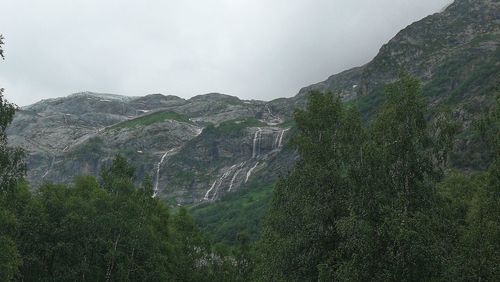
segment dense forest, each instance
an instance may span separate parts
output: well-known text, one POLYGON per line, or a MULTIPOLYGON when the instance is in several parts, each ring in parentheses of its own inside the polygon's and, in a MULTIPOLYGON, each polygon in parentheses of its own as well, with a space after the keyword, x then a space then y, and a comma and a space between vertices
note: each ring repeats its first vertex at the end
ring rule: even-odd
POLYGON ((117 156, 111 165, 103 169, 99 178, 86 176, 76 177, 71 185, 48 183, 34 189, 24 179, 26 171, 22 150, 9 147, 5 132, 17 109, 0 93, 0 281, 500 281, 500 94, 496 93, 496 103, 469 127, 489 163, 489 170, 475 172, 449 169, 448 161, 455 134, 462 125, 455 122, 449 109, 428 109, 418 80, 402 72, 398 81, 386 86, 384 103, 377 109, 373 120, 365 120, 354 104, 345 104, 333 93, 310 92, 308 107, 294 112, 295 133, 291 145, 301 156, 291 172, 280 179, 275 186, 267 210, 257 209, 248 201, 248 212, 263 214, 265 219, 261 228, 254 226, 250 235, 244 232, 229 240, 207 237, 199 228, 186 208, 173 209, 153 195, 152 177, 146 177, 138 187, 135 170, 123 156, 117 156))

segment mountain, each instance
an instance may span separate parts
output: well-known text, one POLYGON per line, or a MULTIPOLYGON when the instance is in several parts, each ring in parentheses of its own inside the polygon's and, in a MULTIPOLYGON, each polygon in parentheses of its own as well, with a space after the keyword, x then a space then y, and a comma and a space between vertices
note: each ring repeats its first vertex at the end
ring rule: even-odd
POLYGON ((173 96, 155 94, 142 97, 133 97, 85 92, 55 99, 44 100, 20 109, 8 131, 10 144, 25 148, 28 154, 28 180, 34 184, 40 184, 46 181, 67 182, 77 175, 85 174, 96 175, 118 152, 127 157, 138 170, 139 179, 146 175, 152 177, 158 196, 176 204, 211 203, 223 197, 226 193, 256 186, 270 187, 281 174, 285 174, 292 166, 298 155, 286 145, 294 131, 292 117, 294 109, 304 107, 310 90, 331 91, 341 96, 344 101, 358 106, 368 120, 383 101, 383 87, 397 78, 400 71, 404 70, 422 80, 424 93, 433 108, 447 107, 464 126, 456 142, 451 164, 460 169, 482 169, 488 158, 476 144, 469 128, 491 104, 500 81, 500 55, 498 50, 500 31, 500 2, 495 0, 457 0, 443 11, 429 16, 408 26, 382 47, 376 57, 365 65, 331 76, 327 80, 304 88, 294 97, 277 99, 269 102, 240 100, 236 97, 215 93, 196 96, 188 100, 173 96))
POLYGON ((272 111, 272 104, 259 101, 243 101, 236 97, 215 93, 196 96, 188 100, 177 97, 155 94, 142 97, 130 97, 117 95, 83 92, 61 98, 44 100, 20 109, 8 131, 10 143, 23 148, 28 152, 28 180, 35 185, 45 182, 68 182, 78 175, 97 175, 103 166, 109 163, 117 153, 127 157, 138 170, 139 180, 145 175, 152 177, 159 197, 174 198, 182 204, 216 200, 225 191, 235 191, 251 182, 256 175, 271 182, 277 177, 276 168, 262 174, 265 168, 282 165, 289 156, 282 150, 289 136, 286 120, 272 111))
POLYGON ((303 95, 312 90, 330 91, 337 92, 347 99, 366 99, 369 95, 372 100, 379 94, 385 85, 394 81, 402 69, 421 79, 424 84, 424 93, 438 102, 453 96, 456 100, 484 94, 490 90, 498 75, 499 52, 498 54, 500 18, 499 11, 500 2, 496 0, 457 0, 442 12, 431 15, 406 27, 382 47, 374 59, 366 65, 343 72, 333 76, 322 82, 301 89, 299 95, 303 95))

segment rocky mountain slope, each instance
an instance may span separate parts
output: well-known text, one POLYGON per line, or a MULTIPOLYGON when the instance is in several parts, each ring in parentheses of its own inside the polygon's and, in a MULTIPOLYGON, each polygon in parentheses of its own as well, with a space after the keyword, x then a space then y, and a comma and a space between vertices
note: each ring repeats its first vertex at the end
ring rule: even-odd
POLYGON ((78 175, 97 175, 102 167, 110 162, 116 154, 124 154, 138 169, 139 179, 146 175, 153 179, 156 194, 161 197, 170 198, 175 197, 179 204, 215 200, 226 191, 234 191, 244 186, 258 174, 272 182, 278 173, 262 173, 264 167, 271 166, 276 160, 289 158, 280 155, 287 140, 289 128, 279 115, 273 113, 271 104, 259 101, 243 101, 235 97, 215 93, 197 96, 187 100, 177 97, 158 94, 141 97, 133 97, 85 92, 62 98, 45 100, 23 108, 18 112, 8 132, 11 144, 24 148, 28 153, 28 180, 34 184, 40 184, 46 181, 59 182, 68 182, 78 175))
POLYGON ((286 145, 293 132, 291 120, 294 109, 305 105, 310 90, 331 91, 341 96, 346 102, 356 104, 368 119, 383 100, 383 87, 397 78, 399 72, 403 69, 422 80, 424 93, 433 107, 448 106, 465 126, 456 146, 464 160, 455 160, 458 166, 480 168, 483 156, 475 147, 469 145, 472 141, 466 133, 470 123, 490 106, 500 80, 500 2, 496 0, 457 0, 442 12, 427 17, 408 26, 381 48, 377 56, 367 64, 330 77, 325 81, 303 88, 296 97, 278 99, 270 102, 241 100, 235 97, 215 93, 197 96, 187 100, 177 97, 157 94, 140 97, 133 97, 85 92, 62 98, 45 100, 20 110, 8 132, 11 144, 25 148, 28 153, 28 180, 33 183, 70 181, 75 175, 89 174, 94 175, 118 153, 125 155, 138 169, 139 178, 147 174, 152 178, 158 196, 179 204, 211 202, 220 198, 225 193, 248 187, 256 180, 263 185, 271 184, 292 165, 297 156, 286 145))
POLYGON ((455 95, 457 99, 480 95, 490 90, 498 74, 499 60, 498 46, 500 42, 500 0, 457 0, 442 12, 431 15, 406 27, 382 47, 374 59, 366 65, 332 76, 325 81, 301 89, 299 96, 305 94, 313 89, 323 91, 327 90, 339 93, 347 99, 362 98, 379 94, 383 87, 396 79, 400 71, 404 70, 421 79, 425 85, 424 92, 435 99, 442 100, 455 95))

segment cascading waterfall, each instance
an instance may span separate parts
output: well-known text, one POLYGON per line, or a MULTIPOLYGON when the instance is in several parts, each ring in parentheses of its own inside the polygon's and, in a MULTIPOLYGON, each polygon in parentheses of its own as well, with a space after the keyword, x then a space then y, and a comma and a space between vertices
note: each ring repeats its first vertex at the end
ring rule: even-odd
POLYGON ((253 171, 259 164, 259 162, 255 162, 257 163, 248 171, 246 176, 245 183, 247 183, 253 171))
POLYGON ((156 198, 159 190, 159 179, 160 169, 162 164, 167 156, 171 155, 171 153, 175 151, 178 148, 173 148, 164 153, 161 158, 157 165, 157 168, 155 182, 153 196, 151 197, 156 198))
POLYGON ((246 164, 246 161, 241 163, 240 164, 238 167, 239 168, 234 174, 231 180, 229 189, 228 190, 229 193, 231 191, 235 180, 239 174, 243 169, 245 164, 246 164))
POLYGON ((274 141, 273 144, 273 150, 280 148, 278 147, 280 138, 282 132, 278 132, 278 135, 277 133, 274 141))
POLYGON ((261 131, 259 135, 258 141, 257 152, 257 157, 260 156, 262 146, 261 143, 262 145, 263 132, 261 131))
POLYGON ((273 143, 273 150, 277 150, 281 148, 282 147, 282 143, 284 135, 289 129, 283 129, 277 133, 275 139, 273 143))
POLYGON ((286 131, 290 130, 289 128, 287 129, 282 130, 279 138, 278 148, 281 148, 282 147, 282 143, 283 137, 286 131))
POLYGON ((210 193, 215 187, 216 183, 217 185, 218 180, 219 179, 215 180, 210 188, 206 193, 204 197, 204 200, 209 200, 209 197, 208 197, 210 193))
POLYGON ((270 109, 268 104, 265 104, 265 107, 270 117, 273 117, 273 115, 271 111, 271 109, 270 109))
MULTIPOLYGON (((273 152, 279 151, 283 145, 283 140, 286 133, 291 128, 279 130, 273 129, 270 131, 265 131, 260 127, 254 132, 253 141, 252 155, 251 159, 232 166, 224 171, 222 175, 212 183, 210 187, 205 194, 203 199, 206 201, 211 201, 215 200, 223 184, 229 182, 229 187, 227 192, 231 192, 239 175, 243 173, 246 168, 246 165, 253 159, 259 158, 260 156, 264 133, 273 134, 274 139, 272 144, 273 152), (229 181, 231 174, 232 176, 229 181)), ((261 162, 259 160, 247 171, 244 183, 247 183, 252 175, 261 162)))
POLYGON ((204 197, 204 200, 213 200, 216 198, 218 192, 220 187, 223 182, 231 173, 237 166, 238 165, 233 165, 233 166, 228 169, 228 170, 224 172, 222 176, 212 184, 211 188, 207 191, 204 197), (214 190, 215 188, 215 190, 211 198, 209 196, 211 191, 214 190))
POLYGON ((232 170, 235 166, 233 166, 227 171, 223 174, 219 180, 218 185, 216 187, 212 197, 212 199, 213 201, 216 197, 220 187, 223 182, 230 174, 232 170))
POLYGON ((256 158, 260 152, 260 142, 262 133, 262 129, 259 127, 255 133, 254 136, 253 141, 252 158, 256 158), (258 145, 257 143, 258 141, 258 145))

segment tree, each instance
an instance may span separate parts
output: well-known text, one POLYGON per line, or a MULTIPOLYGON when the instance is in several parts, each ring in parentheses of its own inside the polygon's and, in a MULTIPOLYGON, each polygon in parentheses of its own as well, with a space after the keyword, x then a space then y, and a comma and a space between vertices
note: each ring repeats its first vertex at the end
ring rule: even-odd
MULTIPOLYGON (((14 148, 8 147, 7 141, 6 130, 9 125, 12 121, 17 107, 5 100, 3 96, 4 89, 0 87, 0 197, 4 197, 14 189, 18 181, 24 177, 25 171, 25 165, 23 161, 24 154, 22 150, 14 148)), ((0 55, 3 60, 2 40, 3 38, 0 34, 0 55)))
POLYGON ((500 94, 496 95, 496 104, 480 121, 479 132, 485 143, 489 145, 493 158, 488 171, 475 173, 471 176, 460 174, 454 177, 448 177, 442 185, 441 190, 453 205, 456 219, 459 223, 459 235, 453 247, 456 251, 450 261, 451 279, 458 281, 500 281, 500 155, 500 94))
POLYGON ((171 236, 172 229, 168 208, 156 199, 151 197, 150 181, 145 181, 142 187, 133 186, 134 179, 130 178, 134 173, 124 158, 116 158, 112 164, 103 170, 105 180, 102 187, 93 177, 76 177, 72 186, 48 184, 41 187, 21 219, 19 244, 22 255, 25 259, 20 276, 27 281, 159 281, 172 280, 176 277, 172 267, 172 251, 174 243, 171 236))
POLYGON ((172 218, 172 236, 174 252, 176 255, 173 268, 177 281, 201 281, 208 280, 209 265, 207 257, 207 253, 210 251, 208 242, 203 236, 194 221, 185 208, 181 207, 172 218))
POLYGON ((313 281, 318 279, 319 267, 327 261, 331 251, 338 247, 339 237, 335 226, 339 219, 349 214, 349 200, 352 196, 352 177, 357 175, 362 152, 361 148, 365 135, 360 116, 356 109, 348 109, 343 106, 339 98, 330 93, 324 94, 313 92, 310 97, 307 109, 296 111, 295 118, 299 132, 292 142, 297 149, 301 157, 288 177, 280 179, 276 186, 268 217, 267 217, 259 250, 262 254, 257 272, 262 273, 262 280, 285 281, 313 281))
POLYGON ((123 156, 117 155, 110 166, 105 168, 101 172, 102 184, 103 188, 107 190, 111 193, 117 194, 124 193, 131 193, 134 189, 134 180, 135 168, 131 166, 123 156))
MULTIPOLYGON (((23 150, 9 147, 7 143, 6 129, 13 119, 17 107, 4 99, 3 94, 4 89, 0 87, 0 227, 1 225, 0 234, 0 280, 5 281, 12 280, 22 262, 14 241, 12 238, 15 234, 17 222, 15 211, 9 201, 15 198, 17 192, 16 189, 23 178, 25 173, 25 166, 23 162, 23 150)), ((4 44, 2 35, 0 35, 0 56, 3 61, 4 57, 2 46, 4 44)))
POLYGON ((4 41, 4 38, 2 34, 0 34, 0 58, 3 59, 4 59, 4 57, 2 45, 4 44, 3 39, 4 41))
POLYGON ((292 142, 296 146, 301 157, 290 174, 279 181, 276 187, 260 246, 263 254, 258 269, 263 275, 262 280, 291 281, 366 281, 371 280, 398 281, 431 280, 442 276, 443 248, 442 244, 444 235, 434 185, 442 176, 441 163, 445 161, 453 131, 443 116, 433 126, 429 126, 425 116, 425 104, 421 96, 419 82, 403 73, 399 80, 386 87, 386 101, 372 125, 365 127, 357 110, 341 104, 339 99, 330 94, 311 93, 307 110, 296 112, 295 117, 299 133, 292 142))
POLYGON ((440 168, 435 164, 442 158, 434 148, 438 140, 433 140, 433 136, 446 137, 433 134, 425 118, 425 104, 421 95, 419 81, 403 73, 399 80, 386 88, 386 101, 373 125, 373 139, 379 150, 379 165, 383 168, 379 176, 383 181, 384 198, 379 205, 383 219, 376 227, 381 236, 376 240, 382 243, 381 247, 383 251, 382 255, 377 260, 383 262, 378 273, 385 279, 401 281, 425 279, 435 279, 440 273, 440 261, 436 246, 439 239, 438 227, 434 225, 433 216, 433 211, 436 206, 436 196, 434 186, 442 174, 440 168))

